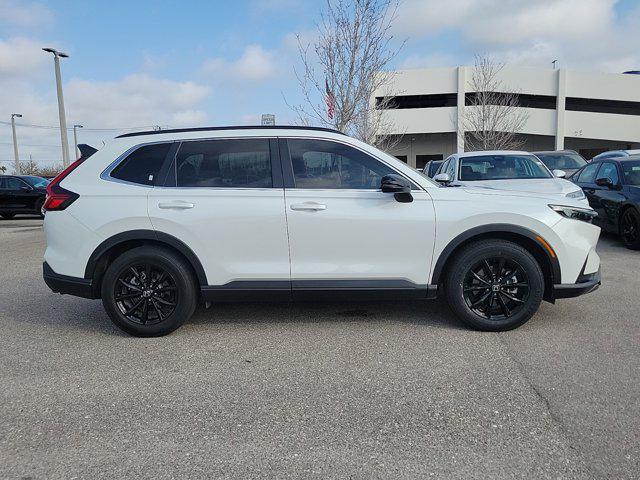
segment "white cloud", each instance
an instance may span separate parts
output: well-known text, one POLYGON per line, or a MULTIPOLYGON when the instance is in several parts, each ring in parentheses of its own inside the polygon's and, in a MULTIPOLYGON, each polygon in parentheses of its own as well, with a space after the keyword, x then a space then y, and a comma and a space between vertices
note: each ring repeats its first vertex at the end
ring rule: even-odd
POLYGON ((424 55, 411 55, 405 58, 401 63, 399 67, 401 69, 430 68, 439 67, 448 67, 455 66, 459 63, 453 55, 437 52, 424 55))
POLYGON ((615 10, 616 0, 515 0, 507 2, 502 0, 406 0, 401 6, 394 28, 399 35, 415 37, 430 37, 446 31, 453 31, 473 53, 490 54, 500 61, 536 66, 550 66, 552 60, 557 59, 567 68, 583 68, 616 71, 631 68, 640 64, 640 30, 636 27, 640 16, 640 6, 623 18, 617 18, 615 10))
POLYGON ((240 57, 234 61, 230 62, 222 58, 216 58, 208 59, 203 62, 202 68, 203 72, 216 81, 246 82, 259 83, 275 76, 276 70, 276 56, 271 52, 265 50, 259 45, 253 44, 247 46, 240 57))
POLYGON ((51 62, 50 56, 41 50, 43 43, 31 39, 20 37, 14 37, 4 40, 0 39, 0 77, 20 77, 42 71, 47 62, 51 62))
POLYGON ((20 27, 33 27, 48 23, 53 19, 53 14, 47 7, 42 4, 34 2, 18 2, 11 0, 0 0, 0 25, 20 27))

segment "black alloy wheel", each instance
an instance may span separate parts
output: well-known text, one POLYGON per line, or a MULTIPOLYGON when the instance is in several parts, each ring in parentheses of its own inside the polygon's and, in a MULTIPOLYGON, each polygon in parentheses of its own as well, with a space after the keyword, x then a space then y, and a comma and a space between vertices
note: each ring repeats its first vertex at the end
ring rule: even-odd
POLYGON ((161 266, 147 262, 130 266, 122 272, 114 286, 114 297, 116 304, 123 316, 135 323, 143 325, 159 323, 170 316, 175 310, 178 300, 178 293, 175 280, 170 273, 161 266))
POLYGON ((632 249, 640 249, 640 214, 633 208, 628 208, 623 214, 620 223, 620 235, 626 247, 632 249))
POLYGON ((541 267, 531 253, 520 245, 510 241, 499 239, 484 239, 470 244, 455 252, 454 256, 446 266, 444 287, 447 300, 452 310, 464 323, 473 328, 486 331, 503 331, 513 329, 527 322, 537 311, 544 295, 545 281, 541 267))
POLYGON ((463 282, 463 295, 468 308, 478 315, 488 320, 504 320, 518 313, 526 304, 530 289, 529 281, 525 271, 517 262, 503 257, 488 257, 476 262, 469 270, 463 282))
POLYGON ((101 282, 101 294, 103 305, 114 324, 124 331, 133 335, 146 337, 166 335, 179 327, 193 315, 198 301, 197 283, 191 266, 180 254, 167 248, 149 245, 137 247, 127 251, 114 259, 108 267, 101 282))

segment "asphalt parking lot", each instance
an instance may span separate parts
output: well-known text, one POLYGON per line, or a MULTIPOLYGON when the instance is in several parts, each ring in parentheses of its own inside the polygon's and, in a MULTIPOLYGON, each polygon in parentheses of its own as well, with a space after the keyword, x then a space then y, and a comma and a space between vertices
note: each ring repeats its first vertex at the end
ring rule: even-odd
POLYGON ((41 265, 44 242, 40 219, 0 220, 0 478, 180 478, 640 478, 640 325, 638 312, 640 289, 640 252, 627 251, 613 237, 602 238, 598 248, 603 260, 603 287, 589 296, 543 305, 538 315, 519 330, 500 334, 472 332, 458 325, 441 302, 219 305, 198 312, 192 321, 167 338, 143 339, 128 337, 111 325, 99 302, 52 294, 41 280, 41 265))

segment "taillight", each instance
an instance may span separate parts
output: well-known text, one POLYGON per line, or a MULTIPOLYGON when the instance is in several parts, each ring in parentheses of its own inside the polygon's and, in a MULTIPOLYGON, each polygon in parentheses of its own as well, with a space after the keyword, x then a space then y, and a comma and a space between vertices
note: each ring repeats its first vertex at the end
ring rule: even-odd
POLYGON ((58 211, 63 210, 73 203, 80 196, 77 194, 63 188, 58 184, 66 177, 86 159, 80 157, 54 178, 49 184, 46 189, 47 193, 46 199, 42 208, 45 211, 58 211))

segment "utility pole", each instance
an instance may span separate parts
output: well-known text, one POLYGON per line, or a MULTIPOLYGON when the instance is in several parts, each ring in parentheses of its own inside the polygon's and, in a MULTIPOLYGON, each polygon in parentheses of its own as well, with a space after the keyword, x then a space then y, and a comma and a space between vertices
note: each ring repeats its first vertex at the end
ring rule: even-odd
POLYGON ((83 128, 83 125, 76 124, 75 123, 73 127, 74 141, 76 155, 76 159, 80 158, 80 152, 78 147, 77 130, 79 128, 83 128))
POLYGON ((54 65, 56 81, 57 95, 59 115, 60 130, 61 134, 63 164, 65 168, 69 165, 69 150, 64 103, 60 67, 60 58, 68 58, 67 54, 56 50, 52 48, 43 48, 44 51, 54 54, 54 65))
POLYGON ((11 116, 11 121, 13 141, 14 154, 15 168, 15 174, 18 175, 20 174, 20 165, 18 149, 17 138, 16 133, 15 118, 21 118, 23 115, 14 112, 11 116))

